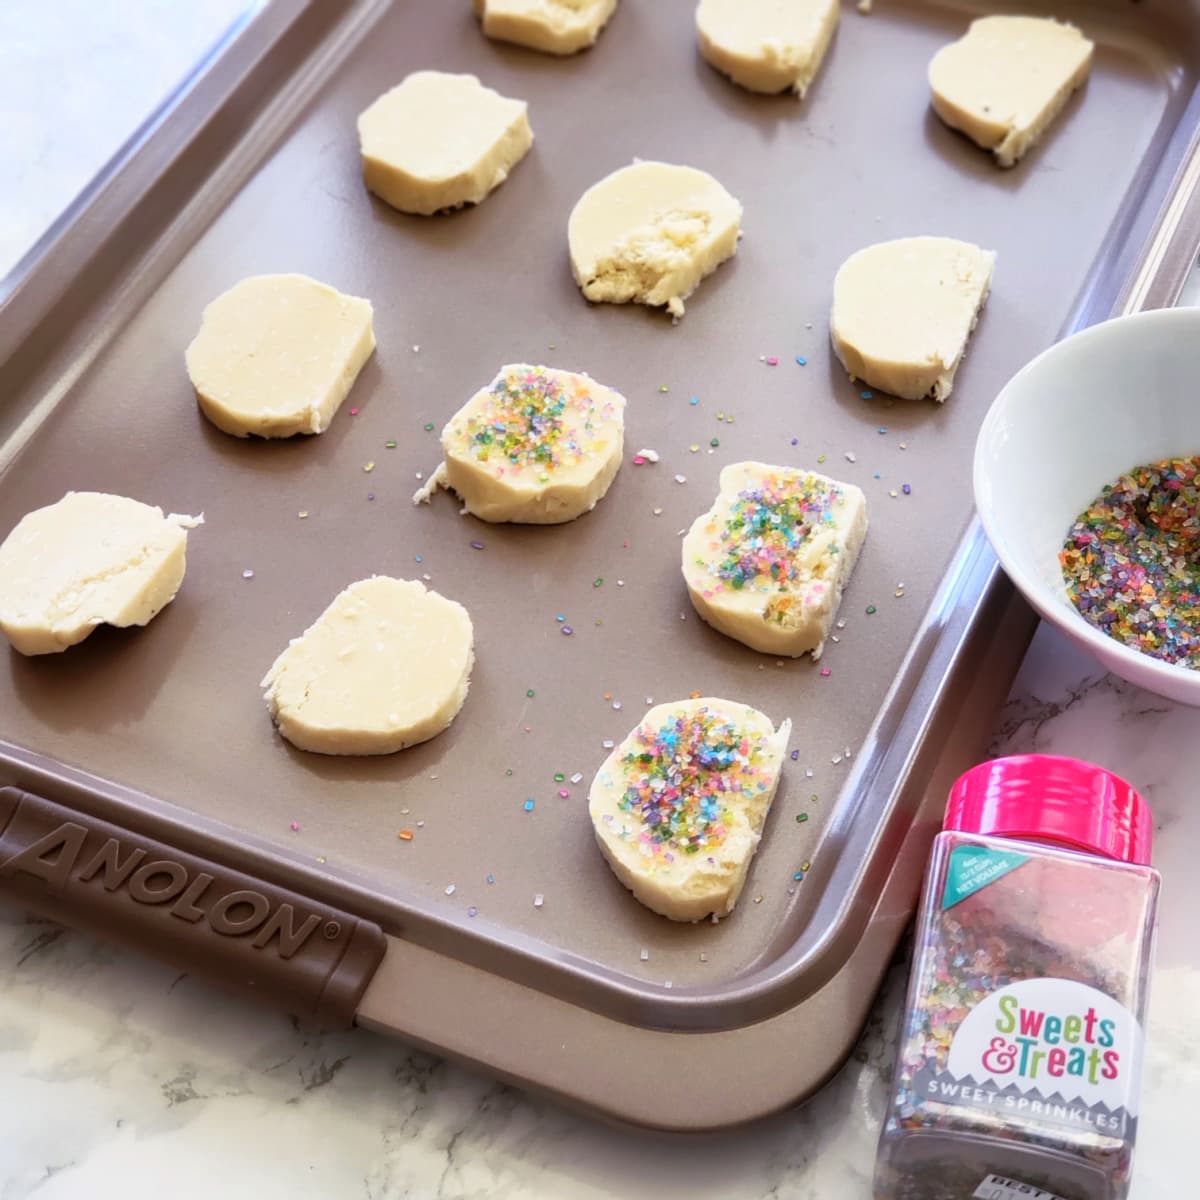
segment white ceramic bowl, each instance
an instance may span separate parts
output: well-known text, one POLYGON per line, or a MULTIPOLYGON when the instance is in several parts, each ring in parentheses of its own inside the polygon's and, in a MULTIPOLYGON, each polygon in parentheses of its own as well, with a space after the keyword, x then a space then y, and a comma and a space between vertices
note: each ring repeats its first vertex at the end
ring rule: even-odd
POLYGON ((1191 705, 1200 705, 1200 670, 1165 663, 1115 641, 1086 622, 1068 600, 1057 557, 1072 523, 1104 486, 1136 466, 1167 458, 1200 455, 1200 307, 1148 311, 1088 328, 1048 349, 1013 377, 994 402, 979 434, 974 461, 975 499, 984 527, 1005 571, 1037 611, 1100 660, 1109 671, 1154 692, 1191 705))

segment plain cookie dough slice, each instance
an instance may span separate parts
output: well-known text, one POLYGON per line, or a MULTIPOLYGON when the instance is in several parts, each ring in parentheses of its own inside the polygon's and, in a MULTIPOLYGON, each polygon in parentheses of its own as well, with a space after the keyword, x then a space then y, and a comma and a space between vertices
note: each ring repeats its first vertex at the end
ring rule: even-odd
POLYGON ((695 13, 700 51, 709 64, 741 86, 753 92, 773 94, 791 90, 803 97, 820 67, 839 20, 839 0, 701 0, 695 13))
POLYGON ((85 639, 99 625, 144 626, 174 599, 185 575, 187 530, 202 522, 203 517, 165 516, 161 509, 119 495, 91 492, 71 493, 56 503, 25 515, 0 546, 0 628, 16 650, 27 655, 57 653, 85 639))
POLYGON ((575 205, 568 222, 569 251, 574 275, 587 300, 602 302, 665 305, 676 318, 684 315, 683 301, 707 274, 736 252, 743 206, 710 174, 689 167, 649 161, 619 169, 589 188, 575 205))
POLYGON ((451 419, 442 432, 443 462, 414 497, 414 503, 426 502, 440 485, 456 491, 466 510, 486 521, 549 524, 567 522, 592 509, 608 490, 622 461, 625 397, 583 375, 548 367, 514 364, 503 367, 492 383, 474 395, 451 419))
POLYGON ((945 400, 952 392, 954 377, 989 293, 996 255, 970 243, 948 238, 920 236, 877 244, 858 251, 844 262, 834 280, 831 333, 834 351, 852 377, 901 398, 945 400))
POLYGON ((930 62, 928 73, 934 110, 943 121, 994 154, 999 165, 1010 168, 1033 146, 1089 74, 1094 46, 1076 27, 1047 18, 1020 16, 991 16, 974 20, 963 38, 941 49, 930 62))
POLYGON ((282 736, 299 749, 334 755, 386 755, 433 738, 449 726, 466 699, 474 659, 472 622, 465 608, 414 581, 375 576, 354 583, 340 593, 315 622, 280 654, 262 681, 266 702, 282 736))
POLYGON ((692 602, 700 616, 717 630, 760 652, 797 657, 809 652, 819 658, 834 621, 843 592, 857 560, 867 529, 866 500, 860 488, 809 471, 742 461, 723 468, 713 507, 694 521, 682 544, 682 570, 692 602))
POLYGON ((619 880, 648 908, 675 921, 691 922, 732 912, 740 895, 778 784, 792 722, 785 720, 776 731, 765 714, 738 702, 709 697, 658 705, 647 712, 637 727, 612 751, 599 770, 589 790, 589 811, 599 847, 619 880))
POLYGON ((481 20, 483 33, 491 39, 518 44, 535 50, 558 55, 569 55, 592 46, 616 9, 618 0, 474 0, 474 10, 481 20))
POLYGON ((358 119, 364 181, 368 189, 399 212, 426 215, 479 202, 502 183, 534 142, 524 101, 508 98, 485 86, 474 76, 420 70, 377 99, 358 119))
POLYGON ((326 430, 375 346, 372 304, 300 274, 250 276, 219 296, 204 309, 200 330, 186 350, 186 367, 203 414, 222 431, 236 436, 287 437, 299 434, 318 434, 326 430))

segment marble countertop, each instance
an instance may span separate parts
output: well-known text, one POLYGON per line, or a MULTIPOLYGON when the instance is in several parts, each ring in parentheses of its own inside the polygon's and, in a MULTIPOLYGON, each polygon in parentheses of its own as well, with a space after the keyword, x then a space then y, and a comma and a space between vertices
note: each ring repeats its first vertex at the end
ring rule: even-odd
MULTIPOLYGON (((0 905, 0 1200, 174 1196, 472 1198, 726 1197, 730 1200, 856 1200, 865 1198, 888 1081, 904 971, 893 969, 857 1049, 838 1076, 806 1106, 733 1133, 686 1138, 613 1128, 363 1030, 318 1036, 287 1018, 242 1004, 186 975, 0 905)), ((1154 983, 1134 1200, 1182 1200, 1190 1167, 1190 1117, 1200 1099, 1200 941, 1200 878, 1191 849, 1200 843, 1200 811, 1191 808, 1191 790, 1200 771, 1200 712, 1169 703, 1106 675, 1054 631, 1040 629, 994 732, 995 753, 1041 751, 1096 759, 1135 782, 1149 798, 1158 822, 1156 859, 1165 879, 1157 970, 1154 983)), ((7 269, 203 47, 245 6, 236 0, 181 5, 153 0, 98 6, 77 0, 12 0, 0 9, 0 111, 8 117, 20 99, 21 121, 11 123, 0 217, 0 273, 7 269), (93 49, 93 69, 61 93, 43 86, 49 65, 40 40, 57 27, 93 49), (88 121, 87 154, 69 153, 55 129, 74 112, 88 121), (142 40, 112 37, 112 13, 118 9, 142 40), (169 12, 178 32, 170 40, 154 34, 169 12)))

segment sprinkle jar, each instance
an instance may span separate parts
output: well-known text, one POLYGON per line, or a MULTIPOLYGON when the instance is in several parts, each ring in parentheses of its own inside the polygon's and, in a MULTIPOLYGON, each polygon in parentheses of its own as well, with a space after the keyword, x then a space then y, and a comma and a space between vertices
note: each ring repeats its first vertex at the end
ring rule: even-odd
POLYGON ((1128 783, 1097 766, 1064 757, 1031 755, 997 759, 968 771, 952 788, 942 831, 935 840, 917 920, 914 961, 898 1048, 892 1096, 880 1141, 874 1189, 875 1200, 1124 1200, 1128 1193, 1139 1098, 1142 1041, 1160 879, 1149 864, 1153 823, 1147 805, 1128 783))

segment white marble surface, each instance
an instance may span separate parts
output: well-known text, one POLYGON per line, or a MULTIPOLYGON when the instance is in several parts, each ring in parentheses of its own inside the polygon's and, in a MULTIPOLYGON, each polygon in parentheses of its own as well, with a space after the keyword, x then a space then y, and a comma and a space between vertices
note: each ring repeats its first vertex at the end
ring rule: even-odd
MULTIPOLYGON (((902 975, 894 970, 857 1051, 837 1078, 805 1107, 731 1134, 687 1140, 607 1127, 367 1032, 311 1035, 281 1016, 240 1004, 187 976, 0 906, 0 1200, 172 1196, 473 1198, 728 1197, 732 1200, 857 1200, 864 1197, 885 1095, 902 975)), ((1134 1200, 1183 1200, 1190 1195, 1191 1116, 1200 1101, 1200 1045, 1195 1014, 1200 1005, 1200 874, 1193 866, 1200 833, 1193 782, 1200 773, 1200 713, 1159 700, 1106 676, 1052 631, 1041 629, 1000 720, 994 750, 1063 752, 1097 760, 1135 781, 1149 797, 1159 821, 1157 860, 1166 878, 1153 1002, 1134 1200)), ((9 113, 13 70, 24 71, 37 97, 54 90, 38 86, 36 27, 70 29, 112 79, 137 77, 140 100, 127 104, 94 79, 71 81, 78 112, 109 119, 88 150, 95 167, 184 68, 176 46, 162 47, 149 32, 149 56, 112 32, 100 14, 135 10, 148 31, 167 12, 190 23, 191 48, 202 46, 236 1, 94 5, 71 0, 8 0, 0 5, 0 111, 9 113)), ((0 171, 0 272, 90 174, 65 151, 53 98, 44 110, 28 104, 0 171)))

